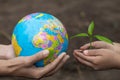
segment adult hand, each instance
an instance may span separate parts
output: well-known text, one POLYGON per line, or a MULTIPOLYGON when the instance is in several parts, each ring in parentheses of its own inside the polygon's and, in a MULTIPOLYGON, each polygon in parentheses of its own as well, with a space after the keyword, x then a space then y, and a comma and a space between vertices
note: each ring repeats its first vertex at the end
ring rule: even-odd
POLYGON ((13 46, 11 45, 4 45, 0 44, 0 59, 10 59, 15 57, 15 52, 14 54, 13 46))
MULTIPOLYGON (((31 78, 39 78, 46 77, 52 75, 56 72, 62 67, 69 57, 66 53, 63 53, 56 58, 53 62, 49 64, 44 67, 35 67, 34 64, 35 63, 38 61, 39 61, 45 58, 49 55, 49 51, 47 50, 43 50, 45 51, 42 51, 32 56, 22 57, 14 57, 14 55, 12 56, 6 57, 6 55, 4 59, 0 59, 0 75, 8 75, 17 76, 21 76, 31 78)), ((12 46, 10 50, 12 53, 12 46)), ((10 44, 9 48, 11 46, 10 44)))

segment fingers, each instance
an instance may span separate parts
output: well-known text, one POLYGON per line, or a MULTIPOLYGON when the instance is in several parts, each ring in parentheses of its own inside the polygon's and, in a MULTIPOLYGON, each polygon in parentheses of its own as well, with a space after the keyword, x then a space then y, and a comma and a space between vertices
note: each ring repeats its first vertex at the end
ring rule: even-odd
POLYGON ((49 51, 48 50, 44 50, 40 52, 39 52, 36 54, 35 55, 26 57, 26 62, 31 64, 32 65, 38 61, 39 61, 45 58, 49 55, 49 51))
POLYGON ((10 45, 0 45, 0 59, 2 59, 6 60, 12 58, 16 57, 15 56, 13 49, 14 48, 10 45))
POLYGON ((84 50, 83 53, 84 55, 91 56, 100 56, 102 54, 99 54, 99 50, 95 49, 96 50, 92 49, 94 50, 84 50))
POLYGON ((57 72, 66 62, 70 57, 71 56, 68 55, 64 56, 64 58, 62 60, 55 69, 46 75, 47 76, 45 77, 50 76, 57 72))
MULTIPOLYGON (((107 48, 109 44, 105 42, 101 41, 94 41, 96 42, 92 42, 92 46, 95 48, 107 48)), ((86 44, 79 48, 82 50, 88 49, 90 47, 90 43, 86 44)))
POLYGON ((45 58, 49 55, 49 51, 47 50, 43 50, 45 51, 42 51, 32 56, 22 57, 18 57, 11 59, 7 60, 9 61, 9 64, 6 64, 10 67, 14 67, 19 68, 25 66, 30 66, 37 62, 37 61, 41 61, 40 60, 45 58), (22 65, 21 66, 21 64, 22 64, 22 65))
POLYGON ((79 62, 91 67, 95 69, 95 70, 100 69, 96 66, 99 66, 100 60, 101 62, 101 57, 102 57, 104 53, 102 52, 105 52, 105 49, 96 49, 94 50, 87 50, 83 51, 83 53, 78 50, 75 50, 73 54, 75 57, 79 62))
POLYGON ((7 58, 7 59, 11 59, 16 57, 14 51, 13 46, 11 44, 7 46, 8 51, 7 49, 7 56, 6 54, 7 58))
POLYGON ((74 54, 74 56, 79 62, 88 66, 93 67, 94 65, 90 62, 83 59, 74 54))
POLYGON ((79 50, 75 50, 73 54, 81 58, 90 62, 92 62, 94 59, 94 57, 84 55, 83 53, 79 52, 79 50))
POLYGON ((55 69, 56 69, 57 65, 61 64, 62 65, 61 63, 60 63, 63 59, 65 63, 66 59, 66 56, 65 58, 66 54, 67 53, 63 53, 59 56, 58 57, 58 58, 53 61, 53 62, 49 64, 44 67, 40 68, 42 67, 33 67, 35 66, 31 67, 33 66, 25 67, 20 68, 22 69, 17 69, 15 73, 13 74, 20 76, 18 75, 32 78, 36 78, 36 79, 44 77, 46 74, 55 69))
POLYGON ((66 54, 67 53, 62 53, 62 54, 58 56, 58 58, 53 61, 53 62, 42 68, 42 75, 44 75, 55 69, 57 66, 63 59, 66 54))

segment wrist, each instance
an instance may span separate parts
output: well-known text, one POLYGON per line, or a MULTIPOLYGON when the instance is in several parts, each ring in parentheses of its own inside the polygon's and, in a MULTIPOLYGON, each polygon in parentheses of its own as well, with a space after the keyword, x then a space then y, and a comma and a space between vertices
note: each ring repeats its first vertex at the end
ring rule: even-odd
POLYGON ((114 51, 120 54, 120 44, 118 43, 113 43, 114 48, 113 46, 114 51))
POLYGON ((115 68, 120 69, 120 54, 118 54, 115 58, 114 62, 115 60, 114 64, 115 62, 115 68))

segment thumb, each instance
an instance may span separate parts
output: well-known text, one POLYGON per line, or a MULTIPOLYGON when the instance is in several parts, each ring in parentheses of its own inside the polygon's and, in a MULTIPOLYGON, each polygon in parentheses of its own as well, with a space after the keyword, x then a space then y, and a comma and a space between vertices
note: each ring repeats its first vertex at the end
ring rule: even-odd
MULTIPOLYGON (((102 48, 108 48, 106 47, 110 45, 109 44, 105 42, 101 41, 96 41, 91 43, 94 48, 99 48, 97 49, 102 48)), ((83 50, 90 48, 88 47, 90 47, 90 43, 89 43, 87 44, 86 44, 81 47, 79 48, 83 50)))
POLYGON ((30 62, 31 63, 33 63, 34 65, 34 63, 39 61, 45 58, 49 55, 49 51, 48 50, 44 50, 42 51, 41 51, 32 56, 29 56, 28 59, 30 62))
POLYGON ((83 53, 84 55, 91 56, 99 56, 98 52, 99 54, 98 50, 84 50, 83 53))

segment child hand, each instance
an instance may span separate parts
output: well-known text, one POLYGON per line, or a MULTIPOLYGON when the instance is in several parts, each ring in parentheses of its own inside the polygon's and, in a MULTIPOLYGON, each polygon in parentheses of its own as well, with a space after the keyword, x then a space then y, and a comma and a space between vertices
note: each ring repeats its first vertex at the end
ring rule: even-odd
POLYGON ((96 70, 103 69, 116 68, 120 68, 120 57, 119 50, 120 48, 118 44, 114 43, 115 45, 108 44, 104 42, 100 41, 96 41, 98 42, 94 42, 93 41, 92 46, 99 49, 85 50, 89 48, 90 44, 87 44, 81 47, 80 49, 82 49, 82 51, 80 50, 75 50, 73 54, 74 54, 75 58, 80 62, 95 69, 96 70))
MULTIPOLYGON (((120 44, 119 43, 115 43, 111 44, 101 41, 94 41, 96 42, 92 42, 92 46, 97 49, 109 49, 114 51, 120 53, 120 44)), ((79 48, 82 50, 85 50, 89 48, 90 47, 90 43, 89 43, 87 44, 86 44, 79 48)))

